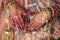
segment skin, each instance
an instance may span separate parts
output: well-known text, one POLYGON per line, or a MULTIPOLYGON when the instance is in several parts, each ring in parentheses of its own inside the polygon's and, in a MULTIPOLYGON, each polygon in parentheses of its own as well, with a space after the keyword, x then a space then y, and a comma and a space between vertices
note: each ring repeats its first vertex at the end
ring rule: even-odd
POLYGON ((42 24, 43 26, 44 24, 45 23, 47 18, 46 13, 44 10, 42 11, 37 14, 36 15, 33 19, 29 24, 28 26, 29 28, 27 29, 33 31, 35 29, 36 30, 40 28, 41 28, 42 24))
MULTIPOLYGON (((1 13, 3 17, 2 17, 2 20, 0 25, 0 40, 3 40, 1 38, 2 37, 2 34, 4 30, 6 30, 8 27, 6 23, 6 20, 8 17, 4 16, 4 10, 1 13)), ((16 11, 19 11, 17 13, 19 13, 18 15, 20 15, 18 18, 20 18, 21 19, 21 13, 20 13, 21 9, 19 9, 19 7, 17 7, 18 5, 15 5, 13 4, 11 7, 9 7, 10 12, 9 13, 10 13, 10 15, 8 15, 12 17, 12 16, 15 16, 15 19, 16 19, 16 15, 15 14, 16 14, 16 11), (16 8, 17 7, 17 8, 16 8)), ((16 37, 15 40, 16 40, 16 37)), ((11 20, 13 20, 11 19, 11 20)), ((18 19, 19 20, 19 19, 18 19)), ((20 20, 21 21, 21 20, 20 20)))
MULTIPOLYGON (((38 14, 33 18, 33 20, 30 22, 28 26, 29 28, 28 29, 32 31, 33 30, 36 29, 36 30, 38 29, 41 28, 42 25, 44 25, 44 23, 46 22, 46 19, 47 19, 46 17, 47 17, 45 12, 45 14, 43 13, 44 11, 39 12, 38 14)), ((0 26, 1 26, 0 29, 1 32, 0 32, 0 37, 1 37, 1 34, 3 32, 3 30, 5 30, 7 27, 6 24, 3 23, 6 23, 3 21, 2 21, 0 26), (2 25, 2 26, 1 25, 2 25)), ((1 8, 2 0, 0 0, 0 8, 1 8)), ((60 2, 60 0, 57 0, 58 2, 60 2)), ((2 39, 0 38, 0 40, 2 39)), ((5 20, 5 19, 4 19, 5 20)))
MULTIPOLYGON (((35 29, 38 30, 39 28, 41 28, 42 25, 44 25, 45 22, 47 21, 45 20, 46 19, 46 16, 47 14, 43 14, 44 11, 43 12, 41 12, 34 17, 34 19, 29 24, 28 26, 29 27, 28 30, 31 30, 31 31, 35 29), (43 15, 45 15, 43 16, 43 15), (39 20, 39 19, 41 19, 39 20), (42 17, 41 17, 42 16, 42 17), (45 16, 45 17, 44 16, 45 16), (43 19, 43 20, 42 19, 43 19), (41 20, 42 20, 42 21, 41 20), (42 23, 42 24, 41 23, 42 23), (41 25, 40 25, 41 24, 41 25)), ((60 0, 56 0, 58 3, 60 3, 60 0)), ((47 16, 48 17, 48 16, 47 16)))

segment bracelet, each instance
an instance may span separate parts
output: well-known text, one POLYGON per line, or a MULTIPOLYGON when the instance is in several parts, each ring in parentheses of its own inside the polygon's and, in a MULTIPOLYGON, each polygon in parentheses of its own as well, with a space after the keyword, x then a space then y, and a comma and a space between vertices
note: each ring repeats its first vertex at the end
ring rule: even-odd
POLYGON ((46 7, 45 10, 45 11, 47 15, 47 19, 50 19, 51 15, 50 17, 50 13, 46 7))
POLYGON ((50 16, 52 19, 52 10, 50 8, 46 8, 49 10, 50 16))
POLYGON ((50 7, 50 8, 52 11, 52 17, 56 17, 56 11, 55 11, 53 6, 50 7))

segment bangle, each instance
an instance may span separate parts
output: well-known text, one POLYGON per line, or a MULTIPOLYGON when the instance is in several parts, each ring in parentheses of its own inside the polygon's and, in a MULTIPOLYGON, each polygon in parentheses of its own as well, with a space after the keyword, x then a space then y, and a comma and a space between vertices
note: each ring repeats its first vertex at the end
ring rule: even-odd
POLYGON ((49 18, 51 17, 49 12, 47 8, 45 8, 45 11, 47 15, 47 19, 51 19, 49 18))
POLYGON ((52 17, 56 17, 56 11, 55 11, 53 6, 50 7, 50 8, 52 11, 52 17))
POLYGON ((49 10, 50 16, 52 19, 52 10, 50 8, 46 8, 49 10))

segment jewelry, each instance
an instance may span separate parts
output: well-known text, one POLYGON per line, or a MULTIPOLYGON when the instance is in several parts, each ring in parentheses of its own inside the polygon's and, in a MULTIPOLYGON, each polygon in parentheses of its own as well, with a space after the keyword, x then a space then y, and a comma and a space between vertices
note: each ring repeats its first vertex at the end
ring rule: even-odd
POLYGON ((52 11, 52 16, 55 17, 56 17, 56 11, 52 5, 50 8, 52 11))
POLYGON ((5 14, 6 12, 5 17, 7 18, 5 23, 7 24, 8 28, 2 32, 2 40, 13 40, 14 38, 14 31, 11 26, 9 18, 9 12, 10 12, 8 8, 9 6, 6 7, 6 11, 5 14))
POLYGON ((8 28, 7 29, 3 31, 2 36, 2 40, 13 40, 14 38, 14 32, 12 28, 11 28, 8 20, 6 20, 7 22, 8 28))
POLYGON ((46 7, 45 9, 44 9, 47 15, 47 20, 50 19, 51 15, 50 17, 50 13, 46 7))
POLYGON ((14 33, 12 29, 11 28, 4 30, 4 32, 2 34, 2 40, 13 40, 14 38, 14 33))

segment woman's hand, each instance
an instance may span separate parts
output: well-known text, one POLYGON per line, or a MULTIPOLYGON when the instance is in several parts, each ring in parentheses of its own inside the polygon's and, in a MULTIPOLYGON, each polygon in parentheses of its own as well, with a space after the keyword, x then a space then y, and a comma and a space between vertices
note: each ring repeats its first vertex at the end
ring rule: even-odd
POLYGON ((47 15, 46 11, 42 10, 44 11, 39 12, 41 13, 36 14, 36 15, 33 19, 29 24, 28 26, 28 30, 32 30, 31 31, 39 29, 43 24, 44 26, 44 24, 46 21, 48 16, 47 15))

